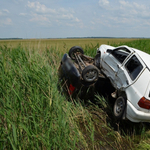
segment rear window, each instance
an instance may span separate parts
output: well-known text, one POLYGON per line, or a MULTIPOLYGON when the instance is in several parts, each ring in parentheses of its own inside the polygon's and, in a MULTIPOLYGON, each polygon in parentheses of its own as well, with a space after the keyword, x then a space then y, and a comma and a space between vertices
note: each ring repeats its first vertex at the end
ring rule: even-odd
POLYGON ((142 64, 140 62, 136 56, 134 56, 136 55, 132 56, 130 60, 126 63, 125 68, 126 66, 127 72, 128 72, 130 77, 131 77, 132 80, 136 80, 135 79, 139 74, 143 68, 142 64))

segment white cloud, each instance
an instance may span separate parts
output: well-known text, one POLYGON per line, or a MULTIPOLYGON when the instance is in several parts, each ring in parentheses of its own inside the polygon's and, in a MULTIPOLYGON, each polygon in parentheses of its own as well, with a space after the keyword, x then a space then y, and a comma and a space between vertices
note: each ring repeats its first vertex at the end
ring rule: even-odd
POLYGON ((75 17, 71 14, 63 14, 62 13, 61 18, 66 19, 73 19, 75 17))
POLYGON ((38 3, 40 2, 31 2, 29 0, 27 6, 32 9, 36 11, 36 12, 43 13, 56 13, 56 10, 54 9, 48 8, 43 4, 38 3))
POLYGON ((146 6, 145 4, 133 1, 128 1, 122 0, 111 2, 110 2, 106 0, 99 0, 99 4, 102 4, 99 6, 103 6, 104 9, 102 10, 100 14, 101 14, 101 24, 108 26, 125 26, 130 26, 134 27, 135 26, 139 23, 140 24, 149 24, 146 22, 150 22, 150 10, 147 4, 146 6), (106 5, 110 5, 108 6, 106 8, 106 5), (106 22, 106 21, 110 23, 109 24, 107 23, 106 22))
POLYGON ((93 21, 91 21, 91 24, 93 25, 97 24, 93 21))
POLYGON ((150 16, 150 10, 148 6, 143 4, 140 4, 136 2, 130 2, 121 0, 120 2, 119 0, 120 6, 121 4, 120 11, 122 13, 126 14, 126 16, 131 17, 129 16, 134 17, 138 17, 136 16, 141 17, 146 17, 150 16), (125 10, 123 11, 121 11, 121 10, 125 10))
POLYGON ((119 2, 122 7, 122 8, 127 7, 131 7, 131 4, 127 1, 122 0, 120 1, 119 2))
POLYGON ((135 2, 133 2, 133 7, 134 7, 139 10, 147 10, 149 8, 147 6, 143 4, 139 4, 135 2))
POLYGON ((0 10, 0 15, 1 17, 0 22, 0 26, 11 25, 12 25, 12 20, 9 18, 8 13, 9 15, 9 10, 5 9, 1 9, 3 10, 0 10))
POLYGON ((9 13, 9 10, 5 9, 3 9, 3 12, 8 13, 9 13))
POLYGON ((2 9, 1 11, 0 9, 0 16, 6 16, 9 12, 10 11, 6 9, 2 9))
MULTIPOLYGON (((38 2, 30 2, 29 0, 27 6, 30 10, 29 14, 30 12, 31 19, 29 21, 35 22, 39 22, 40 25, 42 21, 44 21, 46 26, 46 24, 50 24, 50 22, 53 24, 61 25, 72 26, 72 25, 76 26, 77 24, 72 24, 74 23, 78 23, 78 24, 80 27, 79 23, 81 23, 80 19, 78 17, 74 16, 74 12, 75 13, 73 9, 67 8, 66 9, 61 7, 62 8, 57 9, 57 12, 56 9, 52 9, 45 6, 45 5, 38 2)), ((25 15, 24 13, 20 13, 20 15, 25 15)))
POLYGON ((101 6, 105 6, 109 5, 109 1, 107 0, 99 0, 99 5, 101 6))
POLYGON ((26 13, 21 13, 18 15, 22 16, 26 16, 28 14, 26 13))
POLYGON ((75 26, 73 24, 67 23, 66 24, 67 26, 71 27, 75 26))
POLYGON ((18 4, 19 2, 23 2, 23 0, 13 0, 14 3, 18 4))
POLYGON ((79 22, 81 21, 77 18, 75 18, 76 23, 77 22, 79 22))
POLYGON ((5 18, 7 19, 1 19, 0 22, 0 26, 8 25, 12 25, 12 20, 9 18, 5 18))
POLYGON ((32 21, 38 22, 36 21, 40 22, 44 22, 42 21, 49 22, 49 19, 46 17, 42 15, 35 14, 31 15, 34 17, 29 20, 32 21))

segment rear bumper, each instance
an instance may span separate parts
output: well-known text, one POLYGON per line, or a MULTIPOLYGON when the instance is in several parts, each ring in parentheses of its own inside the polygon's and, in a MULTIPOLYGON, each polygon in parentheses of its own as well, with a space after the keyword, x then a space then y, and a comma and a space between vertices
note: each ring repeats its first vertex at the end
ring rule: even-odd
POLYGON ((137 110, 128 100, 127 102, 127 111, 126 116, 130 121, 135 122, 150 122, 150 112, 148 113, 137 110))

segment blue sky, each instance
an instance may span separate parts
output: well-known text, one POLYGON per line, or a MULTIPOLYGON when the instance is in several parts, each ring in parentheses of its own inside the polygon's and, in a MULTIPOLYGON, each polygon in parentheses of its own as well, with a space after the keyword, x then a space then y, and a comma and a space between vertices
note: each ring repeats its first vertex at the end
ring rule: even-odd
POLYGON ((55 38, 78 37, 137 37, 141 37, 150 38, 150 1, 146 0, 83 0, 22 0, 0 0, 0 38, 55 38))

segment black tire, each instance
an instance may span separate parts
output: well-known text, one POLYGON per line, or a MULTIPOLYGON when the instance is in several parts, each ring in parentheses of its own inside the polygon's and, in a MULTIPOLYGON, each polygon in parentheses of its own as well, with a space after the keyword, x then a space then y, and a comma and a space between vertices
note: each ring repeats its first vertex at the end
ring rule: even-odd
POLYGON ((97 81, 99 74, 99 70, 97 69, 98 68, 92 65, 88 65, 90 66, 85 67, 82 72, 82 77, 84 81, 89 82, 97 81))
POLYGON ((71 59, 75 60, 75 55, 74 54, 78 52, 82 54, 84 54, 84 52, 82 48, 78 46, 76 46, 72 47, 69 51, 69 55, 71 59))
POLYGON ((100 53, 97 53, 94 59, 94 63, 97 68, 100 68, 100 53))
POLYGON ((121 96, 117 98, 114 104, 113 112, 114 116, 117 121, 121 120, 125 111, 126 107, 126 99, 123 97, 121 96))

